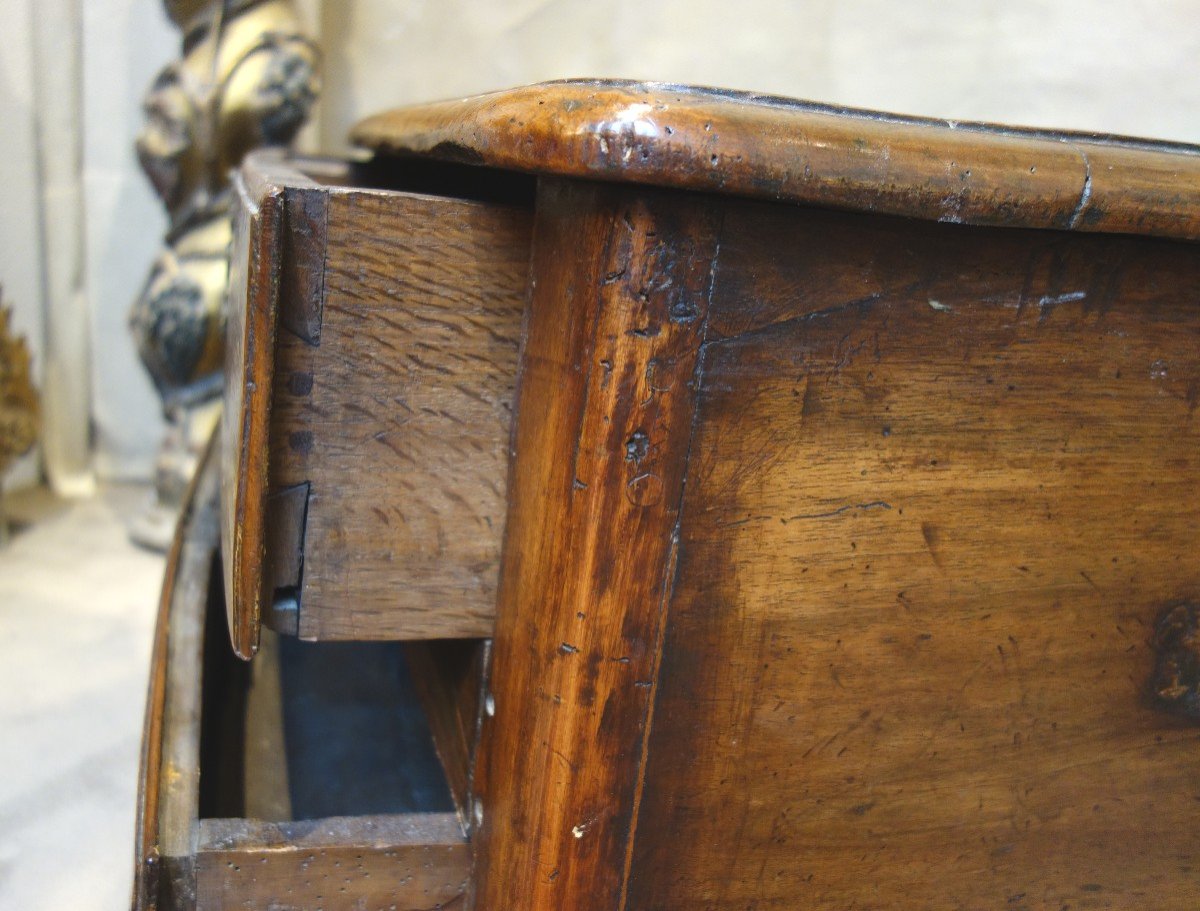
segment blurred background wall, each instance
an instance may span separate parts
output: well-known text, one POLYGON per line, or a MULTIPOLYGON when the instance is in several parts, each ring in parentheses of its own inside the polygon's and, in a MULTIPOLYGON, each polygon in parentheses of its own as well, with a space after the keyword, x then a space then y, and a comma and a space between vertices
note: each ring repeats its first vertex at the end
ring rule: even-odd
MULTIPOLYGON (((345 151, 345 130, 360 116, 380 108, 554 78, 591 75, 712 84, 916 114, 1141 135, 1200 143, 1200 0, 844 0, 305 0, 298 4, 325 53, 325 88, 313 123, 301 140, 306 150, 345 151)), ((141 122, 140 99, 157 70, 178 53, 179 39, 156 0, 0 0, 0 118, 5 142, 0 161, 0 283, 34 349, 40 381, 49 389, 47 445, 66 458, 61 487, 85 490, 92 479, 148 478, 161 429, 156 396, 137 361, 125 319, 165 228, 165 217, 137 168, 130 146, 141 122)), ((36 460, 27 460, 17 479, 29 483, 39 474, 36 460)))

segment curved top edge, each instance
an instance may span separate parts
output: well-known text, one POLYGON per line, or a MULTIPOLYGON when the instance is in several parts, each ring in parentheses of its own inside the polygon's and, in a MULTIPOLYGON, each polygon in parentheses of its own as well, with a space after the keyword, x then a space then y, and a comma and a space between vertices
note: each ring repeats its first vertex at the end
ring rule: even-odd
MULTIPOLYGON (((1140 149, 1200 155, 1200 145, 1183 142, 1092 131, 1064 130, 997 123, 985 121, 960 120, 896 113, 743 90, 665 82, 607 79, 561 79, 548 81, 523 88, 568 86, 583 89, 621 89, 631 91, 655 91, 693 97, 699 100, 707 99, 762 106, 783 112, 810 113, 870 119, 878 122, 1064 141, 1120 145, 1140 149)), ((504 90, 473 97, 505 95, 514 90, 504 90)))
POLYGON ((1181 143, 895 115, 738 91, 666 84, 600 80, 564 80, 390 111, 364 120, 351 131, 352 141, 382 154, 414 155, 535 173, 653 185, 969 224, 1142 234, 1200 241, 1200 147, 1181 143))

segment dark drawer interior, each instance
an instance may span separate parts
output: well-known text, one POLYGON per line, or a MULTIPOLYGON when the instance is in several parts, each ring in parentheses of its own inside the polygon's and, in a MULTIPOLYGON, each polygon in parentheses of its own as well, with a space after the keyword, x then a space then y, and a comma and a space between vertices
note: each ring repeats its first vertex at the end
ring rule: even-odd
POLYGON ((247 817, 273 821, 309 820, 332 816, 456 812, 448 784, 401 644, 381 642, 311 643, 265 631, 256 661, 243 663, 229 650, 223 612, 212 612, 207 620, 200 748, 199 814, 201 818, 247 817))
MULTIPOLYGON (((450 784, 469 775, 469 754, 450 742, 444 767, 433 737, 446 702, 425 703, 441 686, 414 678, 413 664, 428 674, 430 646, 411 661, 405 645, 384 642, 310 643, 268 633, 255 663, 241 663, 229 648, 218 552, 214 470, 206 463, 169 569, 156 644, 144 749, 135 908, 428 908, 450 904, 465 893, 471 865, 468 837, 450 784)), ((456 680, 453 669, 434 664, 439 680, 456 680)))

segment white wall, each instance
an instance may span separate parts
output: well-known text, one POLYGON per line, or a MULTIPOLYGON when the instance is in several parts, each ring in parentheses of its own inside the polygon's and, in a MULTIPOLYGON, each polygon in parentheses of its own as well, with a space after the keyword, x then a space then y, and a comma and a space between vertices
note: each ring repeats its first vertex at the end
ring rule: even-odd
MULTIPOLYGON (((613 76, 719 85, 916 114, 1137 134, 1200 143, 1200 0, 861 0, 300 0, 299 9, 313 24, 326 55, 324 98, 303 145, 340 151, 347 128, 362 115, 391 106, 573 76, 613 76)), ((131 146, 140 124, 140 100, 156 70, 178 52, 179 36, 168 24, 157 0, 55 0, 76 9, 82 36, 81 80, 84 268, 81 283, 90 315, 90 393, 98 472, 104 477, 148 476, 161 430, 157 403, 126 330, 126 315, 159 243, 166 219, 137 168, 131 146)), ((0 158, 0 280, 44 370, 46 333, 45 292, 38 235, 39 207, 32 12, 47 9, 40 0, 0 0, 0 116, 6 148, 0 158)))
POLYGON ((341 148, 347 128, 361 115, 389 106, 571 76, 608 76, 717 85, 914 114, 1135 134, 1200 142, 1200 2, 1193 0, 833 0, 351 0, 324 3, 322 39, 328 59, 321 137, 327 148, 341 148))
MULTIPOLYGON (((34 368, 40 378, 44 363, 44 338, 42 314, 42 283, 40 269, 39 200, 34 112, 32 34, 28 0, 0 0, 0 20, 6 24, 0 31, 0 122, 3 138, 3 152, 0 156, 0 285, 4 286, 4 301, 14 309, 14 327, 26 337, 34 357, 34 368)), ((16 486, 30 483, 36 476, 36 459, 28 457, 14 472, 8 482, 16 486)))
POLYGON ((97 473, 104 478, 149 477, 162 428, 160 404, 151 382, 139 361, 126 323, 130 307, 158 250, 167 222, 166 215, 138 167, 131 147, 142 122, 141 101, 147 87, 162 66, 179 54, 179 34, 169 23, 158 0, 87 0, 83 5, 83 71, 86 286, 90 298, 92 351, 91 364, 93 423, 97 473))
MULTIPOLYGON (((86 451, 90 437, 96 445, 96 468, 106 477, 148 477, 161 424, 156 397, 138 361, 126 327, 126 317, 167 220, 138 171, 130 146, 140 123, 140 98, 156 71, 178 51, 178 34, 169 27, 158 0, 0 0, 0 120, 5 150, 0 157, 0 283, 33 352, 35 379, 41 388, 48 458, 58 457, 60 490, 79 492, 90 488, 86 451)), ((37 479, 37 458, 29 458, 6 481, 14 487, 37 479)))

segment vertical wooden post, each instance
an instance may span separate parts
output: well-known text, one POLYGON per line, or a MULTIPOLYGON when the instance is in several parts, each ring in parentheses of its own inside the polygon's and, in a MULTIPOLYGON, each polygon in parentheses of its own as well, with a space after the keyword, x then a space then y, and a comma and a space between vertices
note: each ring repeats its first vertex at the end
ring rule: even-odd
POLYGON ((547 179, 540 187, 534 236, 531 303, 520 375, 509 508, 492 672, 473 807, 477 853, 476 909, 491 911, 520 907, 526 911, 618 909, 622 898, 665 612, 674 567, 677 521, 687 458, 718 227, 711 205, 696 197, 547 179))

